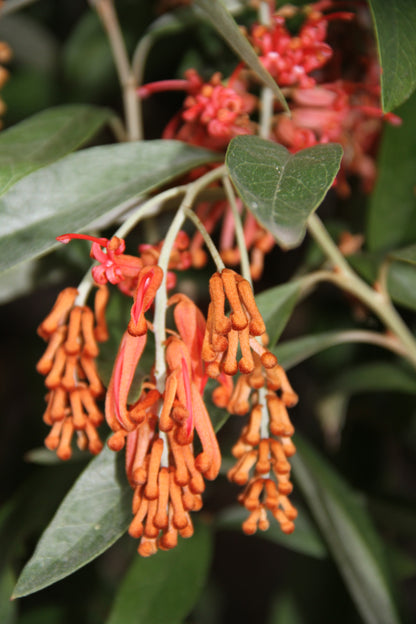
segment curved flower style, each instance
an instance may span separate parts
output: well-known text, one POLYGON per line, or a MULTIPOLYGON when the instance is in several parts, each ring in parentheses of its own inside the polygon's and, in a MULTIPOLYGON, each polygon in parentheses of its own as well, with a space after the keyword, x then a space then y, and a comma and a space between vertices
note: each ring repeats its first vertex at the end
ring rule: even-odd
POLYGON ((106 340, 108 336, 104 315, 108 294, 107 288, 103 286, 98 289, 95 298, 95 314, 89 307, 74 305, 78 292, 75 288, 68 288, 61 292, 51 312, 38 328, 38 334, 48 342, 48 347, 37 365, 37 371, 46 376, 45 384, 49 391, 47 395, 48 406, 44 415, 44 422, 52 427, 45 441, 45 445, 51 450, 56 450, 59 458, 65 460, 72 456, 71 443, 73 435, 76 431, 78 447, 83 450, 87 447, 92 454, 100 453, 103 445, 96 430, 103 420, 103 416, 96 404, 96 399, 103 395, 103 388, 96 369, 95 360, 99 353, 97 342, 106 340))

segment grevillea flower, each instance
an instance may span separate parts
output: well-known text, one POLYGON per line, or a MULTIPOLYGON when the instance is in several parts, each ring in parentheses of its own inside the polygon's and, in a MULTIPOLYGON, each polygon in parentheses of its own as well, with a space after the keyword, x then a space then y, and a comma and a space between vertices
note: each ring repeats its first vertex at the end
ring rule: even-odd
POLYGON ((294 430, 288 415, 287 408, 296 404, 297 396, 293 391, 283 369, 277 364, 271 369, 264 368, 259 357, 255 355, 256 363, 254 371, 249 375, 240 375, 228 405, 228 411, 242 415, 250 411, 249 422, 243 429, 239 439, 232 449, 232 453, 238 461, 228 473, 228 477, 232 482, 245 487, 238 500, 249 511, 249 515, 242 525, 243 531, 248 534, 254 533, 257 529, 266 530, 269 526, 267 510, 277 519, 283 532, 290 533, 295 529, 293 521, 297 515, 297 511, 289 501, 288 496, 292 490, 290 479, 290 464, 287 459, 295 453, 295 448, 291 440, 294 430))
POLYGON ((94 454, 100 453, 103 445, 96 430, 103 420, 103 416, 96 404, 96 399, 102 396, 103 388, 96 369, 95 360, 99 353, 97 341, 107 340, 108 335, 104 314, 108 296, 107 288, 103 286, 97 290, 95 297, 95 312, 86 306, 74 305, 78 292, 73 288, 67 288, 61 292, 52 310, 38 328, 38 334, 48 342, 47 349, 37 365, 37 371, 46 376, 45 384, 49 391, 47 395, 48 404, 44 417, 45 424, 51 426, 51 430, 45 441, 45 445, 51 450, 56 450, 59 458, 66 460, 72 456, 71 443, 74 433, 76 433, 78 447, 83 450, 88 447, 89 451, 94 454))
POLYGON ((200 356, 205 326, 203 315, 185 295, 174 295, 168 304, 174 306, 174 317, 179 335, 171 335, 166 342, 166 380, 163 392, 157 391, 154 373, 142 386, 139 399, 131 405, 127 405, 135 371, 144 348, 146 334, 134 336, 126 331, 117 356, 106 399, 106 419, 113 432, 108 444, 114 451, 126 447, 126 468, 128 479, 134 490, 132 511, 134 516, 129 529, 130 535, 140 539, 138 552, 146 557, 161 549, 174 548, 179 535, 189 537, 194 533, 190 513, 202 507, 201 495, 205 487, 204 479, 214 479, 219 472, 221 457, 215 434, 202 397, 206 379, 200 356), (200 453, 194 457, 194 435, 196 431, 201 445, 200 453))
POLYGON ((255 367, 253 353, 257 353, 261 358, 263 366, 267 368, 273 368, 277 362, 276 357, 262 345, 257 338, 264 336, 266 330, 264 322, 258 310, 250 283, 239 275, 230 269, 225 269, 220 273, 214 273, 210 280, 209 285, 211 300, 208 310, 207 326, 202 351, 202 357, 206 364, 207 375, 216 379, 221 373, 228 375, 234 375, 239 371, 244 374, 249 374, 253 372, 255 367), (231 313, 229 317, 225 315, 225 305, 227 300, 231 308, 231 313), (241 358, 237 364, 237 358, 238 346, 241 351, 241 358))
POLYGON ((170 90, 185 90, 187 94, 181 111, 169 123, 163 132, 163 138, 182 140, 191 144, 204 146, 211 149, 222 150, 234 136, 245 134, 254 134, 255 126, 250 120, 248 114, 254 110, 257 102, 256 98, 240 87, 239 82, 230 80, 228 85, 223 85, 220 73, 215 73, 208 82, 204 81, 193 68, 185 72, 185 80, 169 80, 145 85, 138 90, 141 97, 147 97, 153 93, 170 90))

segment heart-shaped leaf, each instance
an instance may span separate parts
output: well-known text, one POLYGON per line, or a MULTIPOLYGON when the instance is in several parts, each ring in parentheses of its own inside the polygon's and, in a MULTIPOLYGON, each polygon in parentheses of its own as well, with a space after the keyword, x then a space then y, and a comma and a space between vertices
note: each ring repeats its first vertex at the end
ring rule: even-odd
POLYGON ((36 258, 57 246, 55 237, 62 233, 77 231, 84 228, 113 209, 120 207, 191 169, 207 162, 218 160, 218 154, 184 144, 178 141, 156 140, 94 147, 70 155, 25 177, 0 198, 0 243, 2 250, 0 270, 5 270, 23 261, 36 258))
POLYGON ((84 105, 75 104, 48 109, 41 112, 4 131, 0 135, 0 196, 4 193, 21 178, 38 169, 61 158, 84 144, 110 119, 113 114, 110 110, 84 105))
POLYGON ((381 71, 382 102, 384 112, 390 111, 405 101, 416 87, 416 3, 412 0, 396 0, 392 1, 380 0, 369 0, 372 11, 377 37, 381 71))
POLYGON ((293 248, 300 244, 304 236, 308 217, 319 205, 332 184, 341 162, 342 148, 337 144, 318 145, 292 154, 283 146, 254 136, 239 136, 231 141, 226 154, 226 162, 230 176, 239 194, 247 206, 263 226, 270 231, 283 248, 293 248))
POLYGON ((131 519, 131 489, 124 474, 122 457, 105 448, 85 469, 65 498, 40 540, 33 555, 21 573, 14 591, 13 598, 21 597, 38 591, 62 579, 88 563, 112 545, 126 530, 131 519))
POLYGON ((157 556, 146 559, 136 556, 124 580, 116 597, 113 609, 106 624, 135 624, 139 622, 153 624, 182 624, 197 600, 203 587, 211 559, 212 537, 208 527, 200 523, 195 523, 195 534, 189 539, 180 539, 177 547, 167 552, 159 552, 157 556))
POLYGON ((239 27, 228 10, 220 0, 195 0, 195 5, 197 5, 210 20, 212 24, 237 54, 258 76, 266 86, 268 86, 286 111, 290 110, 283 94, 274 80, 269 73, 260 62, 255 51, 242 33, 239 27))
POLYGON ((359 501, 355 493, 348 485, 313 448, 297 435, 295 443, 299 452, 291 459, 295 478, 303 493, 341 573, 363 619, 366 624, 399 624, 400 620, 393 597, 394 593, 380 540, 365 508, 359 501))

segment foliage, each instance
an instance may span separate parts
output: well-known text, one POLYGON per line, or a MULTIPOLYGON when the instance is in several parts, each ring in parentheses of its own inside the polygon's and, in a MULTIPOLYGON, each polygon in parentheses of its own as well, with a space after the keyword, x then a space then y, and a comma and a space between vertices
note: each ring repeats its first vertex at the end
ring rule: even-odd
POLYGON ((0 214, 3 407, 0 452, 4 463, 0 520, 0 621, 11 624, 66 623, 210 624, 215 622, 393 624, 415 621, 415 499, 412 491, 415 444, 416 297, 415 130, 416 81, 415 10, 412 0, 354 4, 325 1, 314 4, 240 0, 173 0, 62 2, 58 13, 50 0, 4 1, 0 15, 0 214))

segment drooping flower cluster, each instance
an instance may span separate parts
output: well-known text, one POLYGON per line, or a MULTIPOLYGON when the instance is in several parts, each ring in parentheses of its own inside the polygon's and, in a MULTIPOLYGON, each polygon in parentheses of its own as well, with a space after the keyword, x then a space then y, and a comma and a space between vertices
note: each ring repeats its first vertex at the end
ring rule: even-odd
MULTIPOLYGON (((2 88, 9 78, 9 74, 8 70, 4 66, 4 64, 10 62, 12 55, 12 51, 8 44, 4 41, 0 41, 0 90, 2 88)), ((0 117, 6 112, 6 105, 3 99, 0 97, 0 117)), ((0 129, 3 125, 3 122, 0 120, 0 129)))
POLYGON ((37 365, 37 371, 46 376, 45 383, 48 390, 47 399, 48 404, 44 416, 44 422, 52 428, 44 443, 51 450, 56 450, 58 457, 64 460, 69 459, 72 453, 71 446, 72 436, 76 433, 78 447, 82 450, 88 448, 91 453, 96 454, 100 452, 103 445, 96 430, 103 420, 103 415, 97 406, 96 400, 103 396, 104 390, 98 375, 95 362, 99 352, 97 342, 106 340, 108 336, 104 315, 109 292, 104 285, 96 291, 94 312, 87 306, 75 305, 78 292, 75 288, 67 288, 61 292, 52 310, 38 328, 38 334, 48 342, 47 349, 37 365))

